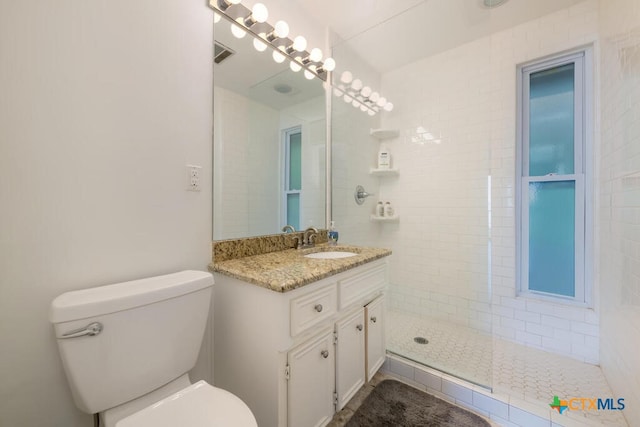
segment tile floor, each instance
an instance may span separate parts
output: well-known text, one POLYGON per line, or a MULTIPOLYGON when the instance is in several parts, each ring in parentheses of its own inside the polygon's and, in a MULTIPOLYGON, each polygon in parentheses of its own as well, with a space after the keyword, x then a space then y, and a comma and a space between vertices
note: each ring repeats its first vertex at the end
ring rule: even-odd
MULTIPOLYGON (((548 405, 556 394, 559 398, 580 397, 613 397, 612 393, 599 367, 574 360, 568 357, 542 351, 492 337, 465 327, 434 319, 422 319, 389 310, 387 318, 387 344, 388 352, 402 357, 480 386, 493 391, 493 395, 498 396, 509 402, 520 402, 520 406, 540 408, 540 412, 548 411, 548 405), (413 340, 417 335, 428 339, 428 344, 419 344, 413 340)), ((627 425, 619 411, 570 411, 573 419, 583 419, 591 425, 623 426, 627 425)))

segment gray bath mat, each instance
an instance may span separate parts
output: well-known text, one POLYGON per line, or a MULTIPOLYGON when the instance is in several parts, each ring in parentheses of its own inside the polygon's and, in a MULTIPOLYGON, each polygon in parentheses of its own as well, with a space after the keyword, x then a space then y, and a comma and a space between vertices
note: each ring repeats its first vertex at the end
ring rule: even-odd
POLYGON ((385 426, 406 427, 490 427, 489 423, 477 415, 400 382, 392 380, 384 380, 376 386, 346 425, 346 427, 380 427, 385 426))

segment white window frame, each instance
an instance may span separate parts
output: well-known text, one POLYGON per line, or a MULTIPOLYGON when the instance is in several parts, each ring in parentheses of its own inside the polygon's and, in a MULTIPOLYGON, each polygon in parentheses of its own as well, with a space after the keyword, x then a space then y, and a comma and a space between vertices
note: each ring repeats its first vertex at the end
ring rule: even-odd
POLYGON ((516 240, 517 247, 516 266, 518 295, 532 297, 587 306, 592 305, 593 215, 593 185, 592 181, 593 169, 593 115, 592 111, 593 99, 593 55, 591 46, 574 50, 517 66, 517 134, 516 167, 516 240), (575 288, 574 297, 531 290, 528 285, 529 269, 529 184, 535 182, 561 182, 570 181, 575 183, 575 288), (574 173, 563 175, 529 176, 529 84, 530 74, 571 63, 575 65, 574 109, 574 173))
POLYGON ((283 224, 287 224, 288 212, 288 195, 293 194, 298 194, 300 206, 299 208, 300 214, 299 223, 299 227, 302 227, 302 197, 303 199, 302 189, 296 190, 290 190, 290 183, 289 179, 290 175, 290 149, 291 135, 299 133, 302 135, 302 126, 296 126, 291 128, 286 129, 282 132, 283 138, 284 169, 283 170, 283 184, 282 211, 282 217, 281 221, 283 224))

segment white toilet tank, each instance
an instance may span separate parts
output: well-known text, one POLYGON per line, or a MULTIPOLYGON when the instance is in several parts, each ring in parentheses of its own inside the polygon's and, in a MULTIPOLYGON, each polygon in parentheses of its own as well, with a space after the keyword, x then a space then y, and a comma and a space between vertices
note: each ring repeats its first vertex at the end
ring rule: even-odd
POLYGON ((207 322, 213 282, 212 274, 198 271, 185 271, 177 273, 60 294, 51 304, 50 320, 53 324, 64 368, 77 406, 84 412, 97 413, 144 395, 183 375, 194 367, 199 351, 207 322), (100 328, 97 323, 101 325, 101 331, 94 335, 82 335, 87 327, 95 332, 100 328), (81 335, 67 339, 64 334, 81 335))

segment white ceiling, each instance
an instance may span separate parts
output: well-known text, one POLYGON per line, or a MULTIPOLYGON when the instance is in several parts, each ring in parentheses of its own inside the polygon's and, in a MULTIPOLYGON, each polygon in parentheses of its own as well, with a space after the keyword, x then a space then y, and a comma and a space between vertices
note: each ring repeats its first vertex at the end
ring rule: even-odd
MULTIPOLYGON (((502 6, 490 10, 482 6, 482 0, 285 0, 289 2, 296 2, 305 15, 313 16, 319 24, 328 26, 334 34, 334 53, 345 47, 365 62, 378 73, 383 73, 473 40, 573 5, 585 0, 509 0, 502 6)), ((278 109, 322 95, 322 84, 316 79, 308 81, 299 73, 290 73, 287 64, 276 64, 271 58, 271 50, 259 53, 252 48, 252 39, 248 36, 240 40, 230 36, 230 23, 223 20, 214 27, 215 38, 238 53, 215 65, 214 77, 216 84, 278 109), (287 83, 294 89, 290 94, 281 94, 273 90, 279 83, 287 83)), ((338 61, 338 73, 342 70, 338 61)), ((260 0, 269 5, 268 0, 260 0)))
POLYGON ((487 9, 480 0, 290 0, 297 2, 310 14, 329 27, 337 36, 334 47, 344 43, 378 72, 385 72, 422 58, 444 51, 473 40, 573 5, 585 0, 510 0, 499 8, 487 9))

